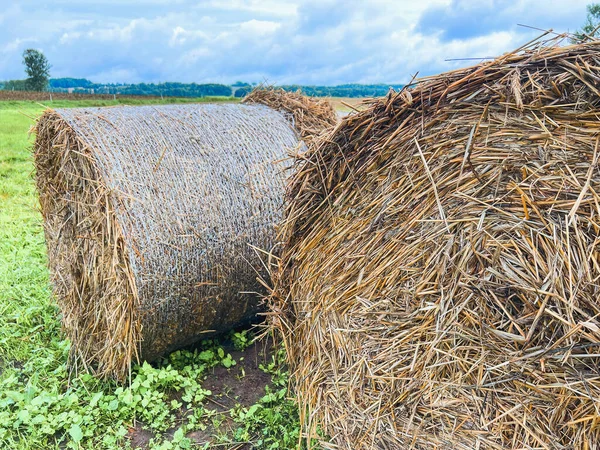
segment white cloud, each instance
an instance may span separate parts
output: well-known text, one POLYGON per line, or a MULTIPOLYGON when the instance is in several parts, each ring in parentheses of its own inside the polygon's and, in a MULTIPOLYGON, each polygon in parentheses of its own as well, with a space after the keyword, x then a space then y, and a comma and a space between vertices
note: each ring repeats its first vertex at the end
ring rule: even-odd
POLYGON ((281 27, 281 24, 277 22, 271 21, 259 20, 253 19, 239 24, 240 30, 245 34, 255 35, 259 36, 263 36, 274 33, 276 31, 281 27))
POLYGON ((75 31, 71 32, 64 32, 59 41, 60 43, 61 44, 65 44, 74 41, 78 40, 82 35, 82 33, 80 32, 75 31))
POLYGON ((543 28, 554 28, 560 31, 578 28, 585 20, 585 0, 558 1, 530 0, 422 0, 418 1, 372 0, 368 2, 357 0, 336 1, 332 0, 155 0, 142 5, 132 0, 96 0, 92 3, 81 2, 75 6, 65 0, 54 2, 53 7, 41 6, 31 0, 24 0, 2 12, 3 24, 0 28, 1 79, 22 77, 20 54, 27 43, 32 42, 44 48, 51 63, 53 76, 87 77, 97 81, 128 82, 140 81, 231 82, 235 80, 322 84, 357 82, 407 82, 415 72, 426 75, 467 65, 470 61, 446 61, 447 59, 492 56, 512 49, 532 38, 537 32, 515 25, 522 22, 543 28))
POLYGON ((201 2, 197 7, 200 9, 217 9, 231 11, 234 13, 244 11, 279 17, 294 16, 298 10, 297 2, 282 0, 209 0, 211 1, 201 2))
POLYGON ((91 77, 98 82, 104 83, 108 83, 115 82, 115 80, 129 80, 132 82, 140 82, 144 81, 139 75, 135 69, 119 68, 112 68, 107 70, 92 74, 91 77))
POLYGON ((193 65, 202 59, 206 59, 212 56, 211 51, 207 48, 201 47, 190 50, 186 52, 178 59, 178 63, 188 67, 193 65))
POLYGON ((93 40, 100 41, 115 41, 126 42, 131 41, 137 28, 138 29, 151 23, 147 19, 140 18, 132 20, 124 26, 115 25, 110 27, 93 29, 87 32, 87 36, 93 40))
POLYGON ((37 42, 36 38, 17 38, 12 41, 5 44, 4 46, 0 47, 2 53, 12 53, 19 52, 19 57, 24 48, 24 44, 37 42))
POLYGON ((208 34, 200 30, 187 30, 180 26, 176 26, 173 30, 169 43, 172 46, 180 46, 185 44, 191 42, 199 40, 205 40, 209 38, 208 34))

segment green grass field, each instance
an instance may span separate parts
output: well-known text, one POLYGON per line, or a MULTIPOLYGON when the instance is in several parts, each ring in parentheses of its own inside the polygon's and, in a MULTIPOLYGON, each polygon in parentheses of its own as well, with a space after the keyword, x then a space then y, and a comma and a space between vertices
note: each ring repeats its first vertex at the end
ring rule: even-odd
MULTIPOLYGON (((177 351, 158 364, 136 367, 129 385, 121 386, 84 374, 70 373, 67 363, 69 343, 61 333, 59 312, 49 286, 43 230, 32 176, 33 166, 30 152, 33 137, 27 135, 34 120, 44 109, 43 105, 30 102, 0 102, 0 448, 14 449, 83 448, 106 449, 143 447, 164 449, 195 448, 258 448, 273 449, 296 448, 299 441, 298 413, 292 401, 287 398, 287 375, 278 362, 281 358, 280 351, 259 367, 267 378, 268 386, 246 403, 232 394, 236 388, 225 387, 220 393, 208 391, 206 384, 216 372, 243 383, 249 368, 244 362, 255 345, 242 352, 250 344, 247 331, 234 333, 220 341, 206 341, 196 351, 177 351)), ((116 105, 117 101, 54 101, 50 107, 101 106, 116 105)), ((149 103, 141 99, 124 101, 129 104, 149 103)))

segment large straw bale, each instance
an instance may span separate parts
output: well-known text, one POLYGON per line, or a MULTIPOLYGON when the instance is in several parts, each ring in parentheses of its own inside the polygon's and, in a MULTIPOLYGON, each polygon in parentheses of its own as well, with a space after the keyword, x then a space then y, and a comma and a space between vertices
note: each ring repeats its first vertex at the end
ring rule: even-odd
POLYGON ((281 218, 288 152, 299 144, 298 134, 284 115, 263 105, 209 104, 47 110, 37 123, 35 149, 36 179, 44 222, 52 282, 62 313, 64 329, 71 341, 72 361, 96 373, 122 379, 129 373, 132 362, 155 359, 164 353, 248 320, 259 310, 261 285, 257 278, 265 275, 260 255, 275 245, 275 225, 281 218))
POLYGON ((300 161, 290 188, 281 264, 272 304, 271 321, 283 334, 307 433, 314 435, 319 427, 329 438, 324 447, 340 449, 600 449, 600 167, 600 41, 571 46, 533 45, 480 65, 424 79, 414 86, 372 103, 368 110, 346 117, 338 127, 314 143, 300 161))

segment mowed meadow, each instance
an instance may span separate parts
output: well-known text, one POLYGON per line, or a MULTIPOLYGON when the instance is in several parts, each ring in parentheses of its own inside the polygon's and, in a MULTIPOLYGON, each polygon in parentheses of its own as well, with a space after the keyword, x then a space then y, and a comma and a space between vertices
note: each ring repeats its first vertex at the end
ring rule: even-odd
MULTIPOLYGON (((70 371, 68 364, 69 343, 61 333, 60 314, 50 289, 43 230, 35 189, 31 148, 34 137, 29 133, 34 121, 45 109, 44 104, 28 101, 0 101, 0 448, 21 449, 113 449, 130 448, 175 449, 198 448, 249 449, 275 449, 296 448, 301 439, 297 409, 287 390, 288 377, 284 367, 282 350, 265 340, 255 343, 252 330, 237 330, 217 340, 204 341, 195 348, 175 352, 156 364, 135 367, 130 382, 125 385, 99 380, 87 374, 70 371)), ((89 100, 58 100, 48 104, 51 108, 132 104, 167 103, 160 99, 89 100)), ((215 99, 171 99, 167 102, 232 101, 225 98, 215 99)))

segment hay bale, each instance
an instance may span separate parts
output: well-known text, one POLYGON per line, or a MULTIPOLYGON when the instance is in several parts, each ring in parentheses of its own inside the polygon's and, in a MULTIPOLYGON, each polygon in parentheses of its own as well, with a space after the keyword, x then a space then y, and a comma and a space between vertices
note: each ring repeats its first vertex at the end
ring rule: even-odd
POLYGON ((272 324, 283 334, 307 433, 312 434, 319 426, 331 439, 325 448, 509 449, 600 449, 600 301, 600 172, 598 164, 600 153, 600 41, 566 47, 533 46, 481 65, 428 78, 413 87, 373 103, 366 111, 351 116, 309 149, 292 181, 280 268, 271 313, 272 324))
POLYGON ((71 341, 72 359, 98 374, 122 379, 129 373, 131 361, 152 360, 167 352, 229 328, 254 316, 259 309, 261 286, 257 278, 265 274, 256 248, 269 251, 275 243, 274 224, 281 220, 287 152, 300 142, 296 132, 283 114, 261 105, 198 105, 63 109, 46 111, 37 123, 34 158, 52 282, 62 313, 64 328, 71 341))

